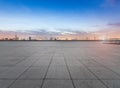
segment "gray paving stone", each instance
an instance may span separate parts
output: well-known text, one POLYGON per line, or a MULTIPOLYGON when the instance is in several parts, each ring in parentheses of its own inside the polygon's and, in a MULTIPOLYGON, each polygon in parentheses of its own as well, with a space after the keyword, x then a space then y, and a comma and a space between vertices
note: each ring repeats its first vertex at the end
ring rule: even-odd
POLYGON ((23 74, 22 75, 19 79, 43 79, 47 70, 48 66, 41 66, 39 67, 32 67, 30 68, 23 74))
POLYGON ((74 80, 75 87, 78 88, 108 88, 98 80, 74 80))
POLYGON ((0 74, 6 71, 12 67, 0 67, 0 74))
POLYGON ((0 80, 0 88, 8 88, 13 82, 13 80, 0 80))
POLYGON ((120 80, 103 80, 104 83, 110 88, 120 88, 120 80))
POLYGON ((48 79, 70 79, 69 73, 66 67, 67 66, 51 66, 48 71, 47 76, 48 79))
POLYGON ((120 75, 120 67, 118 66, 111 66, 113 67, 108 67, 115 72, 120 75))
POLYGON ((69 66, 70 71, 72 78, 73 79, 77 79, 88 80, 92 79, 90 80, 95 79, 97 79, 92 73, 83 66, 82 65, 80 66, 69 66))
POLYGON ((22 68, 24 67, 13 67, 0 74, 0 79, 15 79, 19 77, 27 68, 27 67, 22 68))
POLYGON ((73 86, 71 80, 46 80, 42 88, 73 88, 73 86))
POLYGON ((13 57, 9 56, 11 57, 0 57, 0 66, 14 66, 18 63, 24 59, 24 57, 13 57))
POLYGON ((81 64, 76 58, 77 57, 72 58, 71 59, 69 58, 70 59, 66 58, 66 63, 67 61, 68 66, 81 66, 81 64))
MULTIPOLYGON (((56 57, 63 57, 63 54, 61 53, 57 53, 53 55, 56 57)), ((57 52, 59 52, 58 50, 57 52)))
POLYGON ((43 80, 19 80, 15 81, 15 83, 9 88, 40 88, 42 81, 43 80))
POLYGON ((81 62, 87 66, 88 67, 98 67, 102 65, 96 62, 92 59, 88 57, 83 56, 85 57, 81 59, 82 58, 79 58, 81 62), (87 59, 84 59, 85 58, 87 59))
POLYGON ((48 66, 50 62, 50 59, 47 59, 43 58, 38 60, 31 66, 48 66))
POLYGON ((0 88, 8 88, 9 84, 10 86, 11 84, 11 88, 40 88, 41 84, 42 81, 43 83, 43 88, 73 88, 72 80, 73 80, 76 88, 106 88, 104 85, 108 86, 108 88, 119 88, 120 86, 120 67, 119 69, 120 63, 120 57, 119 52, 120 54, 120 49, 119 45, 116 45, 102 44, 98 42, 82 42, 68 41, 70 42, 62 41, 52 41, 46 42, 48 41, 34 42, 17 42, 13 41, 15 42, 0 42, 0 88), (102 82, 96 79, 98 78, 102 80, 102 82), (14 80, 18 80, 14 82, 13 82, 14 80))
POLYGON ((35 57, 33 57, 29 59, 29 58, 26 59, 16 65, 17 66, 27 66, 28 67, 33 65, 33 63, 34 63, 38 60, 33 58, 35 57))
POLYGON ((51 65, 52 67, 55 66, 53 67, 60 66, 66 66, 65 62, 63 57, 53 57, 51 65))
POLYGON ((100 67, 88 67, 89 69, 101 79, 110 79, 108 80, 116 79, 120 79, 120 75, 119 77, 117 74, 110 70, 104 67, 98 66, 100 67))

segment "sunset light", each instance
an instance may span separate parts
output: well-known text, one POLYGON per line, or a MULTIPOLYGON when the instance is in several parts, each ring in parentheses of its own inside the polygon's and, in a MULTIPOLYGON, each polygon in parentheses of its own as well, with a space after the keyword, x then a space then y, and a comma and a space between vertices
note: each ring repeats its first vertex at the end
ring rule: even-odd
POLYGON ((120 88, 120 0, 0 0, 0 88, 120 88))

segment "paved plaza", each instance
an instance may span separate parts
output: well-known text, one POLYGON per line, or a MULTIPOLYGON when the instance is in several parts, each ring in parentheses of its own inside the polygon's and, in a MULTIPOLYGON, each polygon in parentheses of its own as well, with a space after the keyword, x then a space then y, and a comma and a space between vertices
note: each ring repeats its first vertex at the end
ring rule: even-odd
POLYGON ((33 42, 25 41, 27 42, 22 41, 18 42, 13 41, 13 42, 8 41, 4 42, 1 41, 0 44, 0 88, 120 88, 120 45, 104 44, 103 44, 99 42, 95 42, 63 41, 47 41, 33 42))

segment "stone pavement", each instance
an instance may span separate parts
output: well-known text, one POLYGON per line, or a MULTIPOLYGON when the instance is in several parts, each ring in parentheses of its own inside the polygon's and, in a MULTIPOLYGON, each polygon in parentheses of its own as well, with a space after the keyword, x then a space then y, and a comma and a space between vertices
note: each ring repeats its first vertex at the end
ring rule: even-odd
POLYGON ((120 88, 120 45, 102 44, 98 42, 90 42, 66 41, 56 41, 28 42, 24 42, 20 41, 22 42, 0 42, 0 88, 120 88))

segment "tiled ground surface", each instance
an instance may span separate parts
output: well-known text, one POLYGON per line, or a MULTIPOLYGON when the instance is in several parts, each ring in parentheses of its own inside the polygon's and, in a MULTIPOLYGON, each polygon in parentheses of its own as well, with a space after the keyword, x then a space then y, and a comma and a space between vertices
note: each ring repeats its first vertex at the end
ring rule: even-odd
POLYGON ((67 42, 63 41, 59 42, 57 41, 49 42, 45 41, 47 42, 0 42, 0 88, 120 88, 120 46, 116 45, 102 44, 98 42, 67 42))

